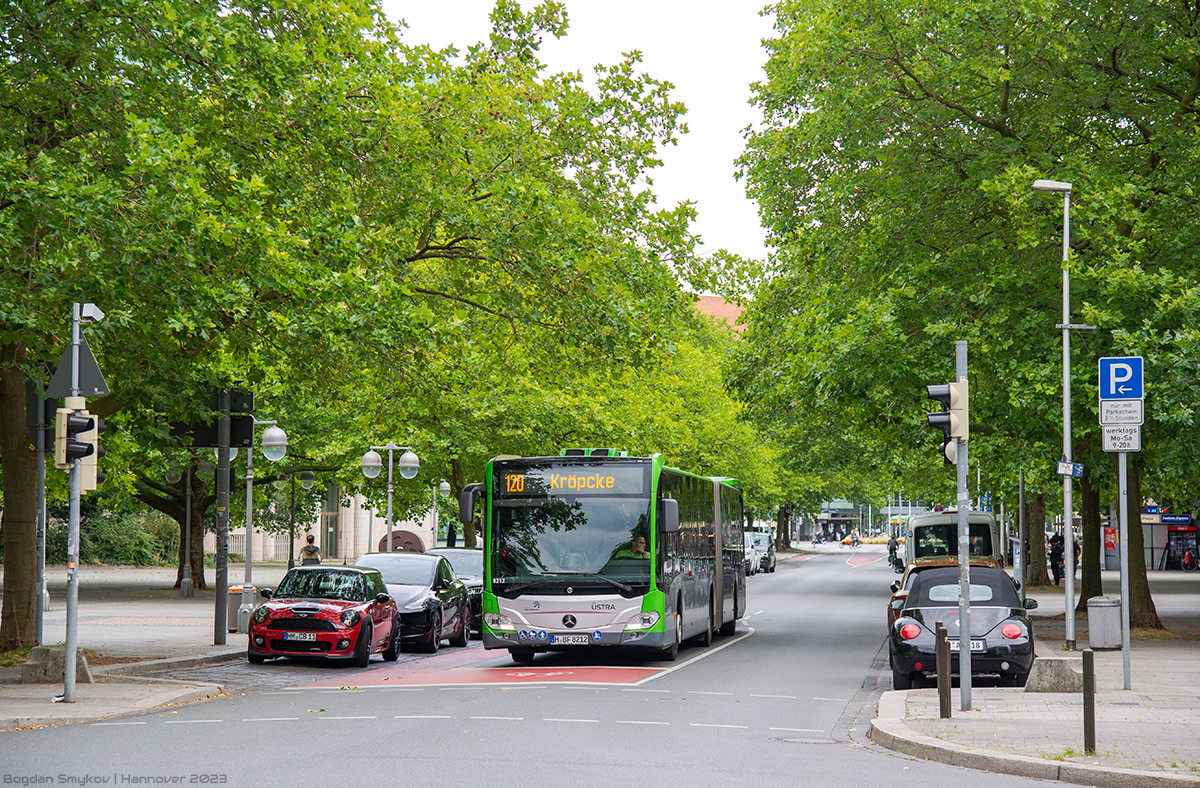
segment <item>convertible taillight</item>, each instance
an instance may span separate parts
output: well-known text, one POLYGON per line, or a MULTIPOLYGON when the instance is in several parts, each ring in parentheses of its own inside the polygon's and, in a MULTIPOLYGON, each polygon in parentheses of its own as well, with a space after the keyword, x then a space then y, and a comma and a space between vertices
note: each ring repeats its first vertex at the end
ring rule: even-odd
POLYGON ((921 630, 919 626, 915 624, 906 624, 901 627, 900 632, 901 637, 907 640, 917 637, 921 630))
POLYGON ((1005 623, 1001 629, 1001 633, 1005 638, 1014 639, 1023 636, 1023 630, 1021 626, 1015 623, 1005 623))

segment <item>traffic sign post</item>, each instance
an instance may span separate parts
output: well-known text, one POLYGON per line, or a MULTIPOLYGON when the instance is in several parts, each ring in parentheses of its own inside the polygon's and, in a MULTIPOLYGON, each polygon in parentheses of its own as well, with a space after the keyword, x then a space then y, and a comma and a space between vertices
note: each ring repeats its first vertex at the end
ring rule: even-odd
POLYGON ((1104 357, 1099 359, 1098 391, 1099 401, 1099 419, 1103 434, 1102 447, 1105 452, 1118 453, 1119 518, 1119 549, 1121 588, 1121 612, 1124 689, 1131 690, 1129 578, 1127 452, 1141 450, 1141 426, 1144 422, 1144 399, 1143 358, 1139 356, 1126 357, 1104 357))

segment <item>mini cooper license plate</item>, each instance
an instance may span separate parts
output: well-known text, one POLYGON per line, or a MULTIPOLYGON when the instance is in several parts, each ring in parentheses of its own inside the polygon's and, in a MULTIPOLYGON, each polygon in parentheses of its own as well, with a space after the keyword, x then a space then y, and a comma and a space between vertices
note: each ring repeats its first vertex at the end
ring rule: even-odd
POLYGON ((303 641, 316 641, 317 637, 315 632, 284 632, 284 640, 303 641))
POLYGON ((565 635, 553 635, 551 639, 552 645, 586 645, 591 643, 591 637, 586 634, 569 634, 565 635))
MULTIPOLYGON (((972 652, 984 650, 984 641, 972 639, 970 642, 970 649, 972 652)), ((950 651, 955 652, 960 650, 960 641, 956 640, 949 640, 948 643, 950 651)))

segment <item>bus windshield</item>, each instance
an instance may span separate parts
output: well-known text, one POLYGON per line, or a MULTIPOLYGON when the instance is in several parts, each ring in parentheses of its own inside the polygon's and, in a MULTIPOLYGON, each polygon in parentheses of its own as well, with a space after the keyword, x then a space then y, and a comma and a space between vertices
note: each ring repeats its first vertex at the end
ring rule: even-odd
POLYGON ((495 482, 501 491, 494 499, 491 547, 492 584, 496 593, 516 593, 532 584, 551 592, 555 586, 601 593, 631 593, 636 585, 642 594, 650 581, 650 503, 643 466, 629 465, 615 468, 601 465, 568 468, 546 465, 535 468, 498 469, 495 482))

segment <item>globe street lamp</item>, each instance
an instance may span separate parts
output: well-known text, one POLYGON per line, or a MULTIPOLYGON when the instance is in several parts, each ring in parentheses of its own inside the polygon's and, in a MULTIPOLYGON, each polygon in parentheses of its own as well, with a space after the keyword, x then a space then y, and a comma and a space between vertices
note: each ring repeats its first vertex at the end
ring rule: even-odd
MULTIPOLYGON (((246 519, 244 551, 245 555, 244 581, 242 589, 242 599, 238 611, 237 632, 242 633, 249 632, 250 617, 254 609, 254 590, 251 584, 252 580, 253 494, 253 447, 249 446, 247 453, 246 496, 246 519)), ((265 457, 272 462, 277 462, 285 456, 287 447, 287 436, 274 420, 260 421, 253 418, 253 426, 268 426, 262 437, 262 450, 265 457)))
MULTIPOLYGON (((1062 332, 1062 391, 1063 411, 1062 444, 1063 462, 1070 463, 1072 459, 1071 422, 1070 328, 1094 328, 1094 326, 1072 326, 1070 322, 1070 276, 1069 272, 1070 246, 1070 199, 1072 183, 1038 179, 1033 184, 1032 189, 1037 193, 1062 194, 1063 203, 1062 258, 1062 323, 1057 326, 1062 332)), ((1075 610, 1072 476, 1063 474, 1064 561, 1066 616, 1065 645, 1068 650, 1075 650, 1075 610)))
POLYGON ((390 441, 386 446, 372 446, 368 452, 363 455, 361 462, 361 470, 367 478, 375 478, 380 474, 382 467, 382 459, 378 451, 385 449, 388 453, 387 514, 387 553, 393 550, 392 535, 393 453, 399 450, 404 451, 397 464, 399 468, 401 476, 406 479, 411 479, 416 476, 419 468, 419 458, 409 447, 396 445, 390 441))

